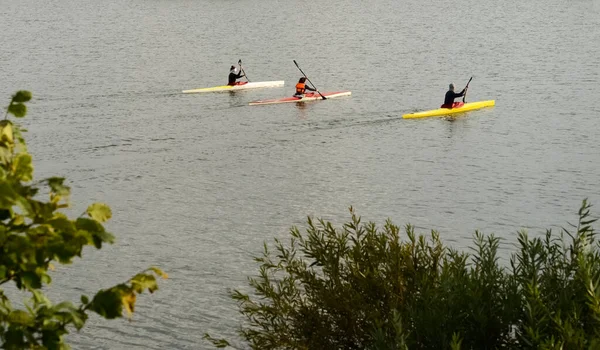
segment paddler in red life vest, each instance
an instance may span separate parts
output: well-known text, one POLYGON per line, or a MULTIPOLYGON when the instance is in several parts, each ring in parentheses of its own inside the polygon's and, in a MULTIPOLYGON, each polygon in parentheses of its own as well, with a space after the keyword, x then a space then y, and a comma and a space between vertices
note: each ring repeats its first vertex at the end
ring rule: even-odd
POLYGON ((306 90, 313 91, 317 91, 316 89, 312 88, 305 83, 306 79, 305 77, 301 77, 296 85, 296 92, 293 97, 303 98, 306 90))
POLYGON ((464 96, 468 88, 469 87, 465 87, 460 93, 455 93, 454 91, 455 87, 453 83, 449 83, 449 91, 446 92, 445 97, 444 104, 440 107, 443 108, 454 108, 458 107, 464 103, 461 102, 454 102, 455 98, 464 96))
POLYGON ((241 71, 241 63, 239 69, 233 65, 231 66, 229 75, 228 80, 228 85, 236 85, 236 80, 242 77, 244 77, 244 75, 241 71))

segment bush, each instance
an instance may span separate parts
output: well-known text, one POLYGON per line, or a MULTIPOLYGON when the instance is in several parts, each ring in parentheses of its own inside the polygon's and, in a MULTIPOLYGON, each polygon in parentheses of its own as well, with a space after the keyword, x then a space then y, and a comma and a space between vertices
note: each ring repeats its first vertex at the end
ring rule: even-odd
MULTIPOLYGON (((589 215, 590 206, 585 200, 579 212, 579 223, 572 234, 564 228, 558 236, 548 230, 543 238, 529 238, 524 230, 518 234, 518 248, 511 258, 510 267, 499 266, 497 254, 499 238, 475 232, 472 254, 456 251, 443 245, 437 232, 433 231, 430 236, 416 235, 412 226, 406 226, 403 232, 389 221, 380 229, 373 223, 362 223, 351 208, 351 221, 336 230, 330 222, 308 220, 308 230, 303 236, 297 228, 291 228, 289 243, 276 240, 273 251, 265 244, 263 255, 255 259, 259 264, 259 275, 249 280, 253 293, 249 295, 238 291, 232 293, 245 319, 240 333, 244 343, 254 349, 569 349, 598 348, 600 336, 600 270, 598 245, 589 215)), ((218 347, 227 347, 229 342, 204 335, 218 347)))
POLYGON ((63 337, 73 327, 78 330, 84 326, 90 310, 108 319, 122 317, 124 312, 130 315, 134 310, 136 296, 144 291, 154 292, 158 287, 155 276, 167 277, 162 271, 154 267, 138 274, 125 283, 97 292, 93 298, 83 295, 78 306, 68 301, 53 303, 43 294, 42 288, 52 282, 49 270, 53 270, 53 263, 70 264, 77 257, 81 257, 85 246, 93 246, 99 250, 104 243, 112 243, 115 237, 105 230, 102 224, 112 217, 111 209, 103 203, 94 203, 79 217, 73 220, 59 211, 67 207, 70 190, 64 183, 65 179, 58 177, 47 178, 33 183, 33 164, 20 128, 6 118, 10 114, 17 118, 25 117, 27 110, 25 103, 32 99, 29 91, 19 91, 12 98, 4 119, 0 121, 0 286, 6 283, 13 283, 16 288, 31 294, 31 298, 25 303, 25 309, 14 308, 8 296, 0 288, 0 338, 3 349, 69 349, 63 337), (48 196, 48 201, 39 200, 43 196, 48 196))

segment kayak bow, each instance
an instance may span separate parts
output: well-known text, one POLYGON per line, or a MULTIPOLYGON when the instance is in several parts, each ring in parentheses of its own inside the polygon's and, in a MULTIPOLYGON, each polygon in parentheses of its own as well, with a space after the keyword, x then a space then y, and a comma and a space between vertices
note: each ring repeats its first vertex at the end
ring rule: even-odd
POLYGON ((440 116, 444 116, 479 109, 486 107, 491 107, 495 105, 495 100, 489 100, 485 101, 481 101, 477 102, 465 103, 461 106, 456 108, 441 108, 433 110, 426 111, 413 113, 409 114, 404 114, 402 118, 406 119, 419 118, 440 116))
POLYGON ((309 101, 322 100, 322 96, 324 96, 328 99, 333 98, 347 96, 351 96, 351 91, 341 91, 337 92, 313 93, 306 93, 303 98, 293 97, 288 97, 276 99, 262 100, 254 101, 249 103, 249 105, 265 105, 269 104, 292 103, 296 102, 299 103, 309 101))
POLYGON ((214 92, 231 91, 258 88, 277 87, 284 86, 284 81, 267 81, 263 82, 237 82, 236 85, 227 85, 205 88, 194 89, 188 90, 183 90, 182 93, 195 93, 214 92))

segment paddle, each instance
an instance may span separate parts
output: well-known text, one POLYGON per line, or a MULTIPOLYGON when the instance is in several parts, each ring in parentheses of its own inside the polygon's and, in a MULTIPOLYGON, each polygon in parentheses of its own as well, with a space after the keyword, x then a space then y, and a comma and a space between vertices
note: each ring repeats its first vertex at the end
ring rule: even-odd
MULTIPOLYGON (((465 93, 463 96, 463 103, 467 103, 465 101, 467 92, 466 90, 465 93)), ((471 77, 466 86, 465 89, 467 89, 470 83, 473 78, 474 77, 471 77)))
POLYGON ((312 86, 322 98, 324 100, 327 98, 321 94, 315 86, 306 75, 299 66, 295 60, 293 60, 293 61, 297 67, 312 86))
POLYGON ((245 72, 242 66, 242 63, 241 58, 238 62, 238 63, 240 66, 241 70, 245 77, 248 82, 250 82, 250 81, 245 72))

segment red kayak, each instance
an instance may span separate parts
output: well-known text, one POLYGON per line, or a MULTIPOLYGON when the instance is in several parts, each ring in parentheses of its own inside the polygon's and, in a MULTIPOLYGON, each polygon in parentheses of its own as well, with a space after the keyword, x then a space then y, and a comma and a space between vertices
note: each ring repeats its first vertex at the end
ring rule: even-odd
POLYGON ((319 94, 314 92, 306 93, 304 97, 301 98, 297 97, 288 97, 276 99, 262 100, 254 101, 249 103, 249 105, 264 105, 269 104, 292 103, 299 103, 309 101, 321 100, 322 99, 321 95, 325 96, 327 99, 340 97, 347 96, 351 96, 351 91, 340 91, 336 92, 327 92, 319 94))

